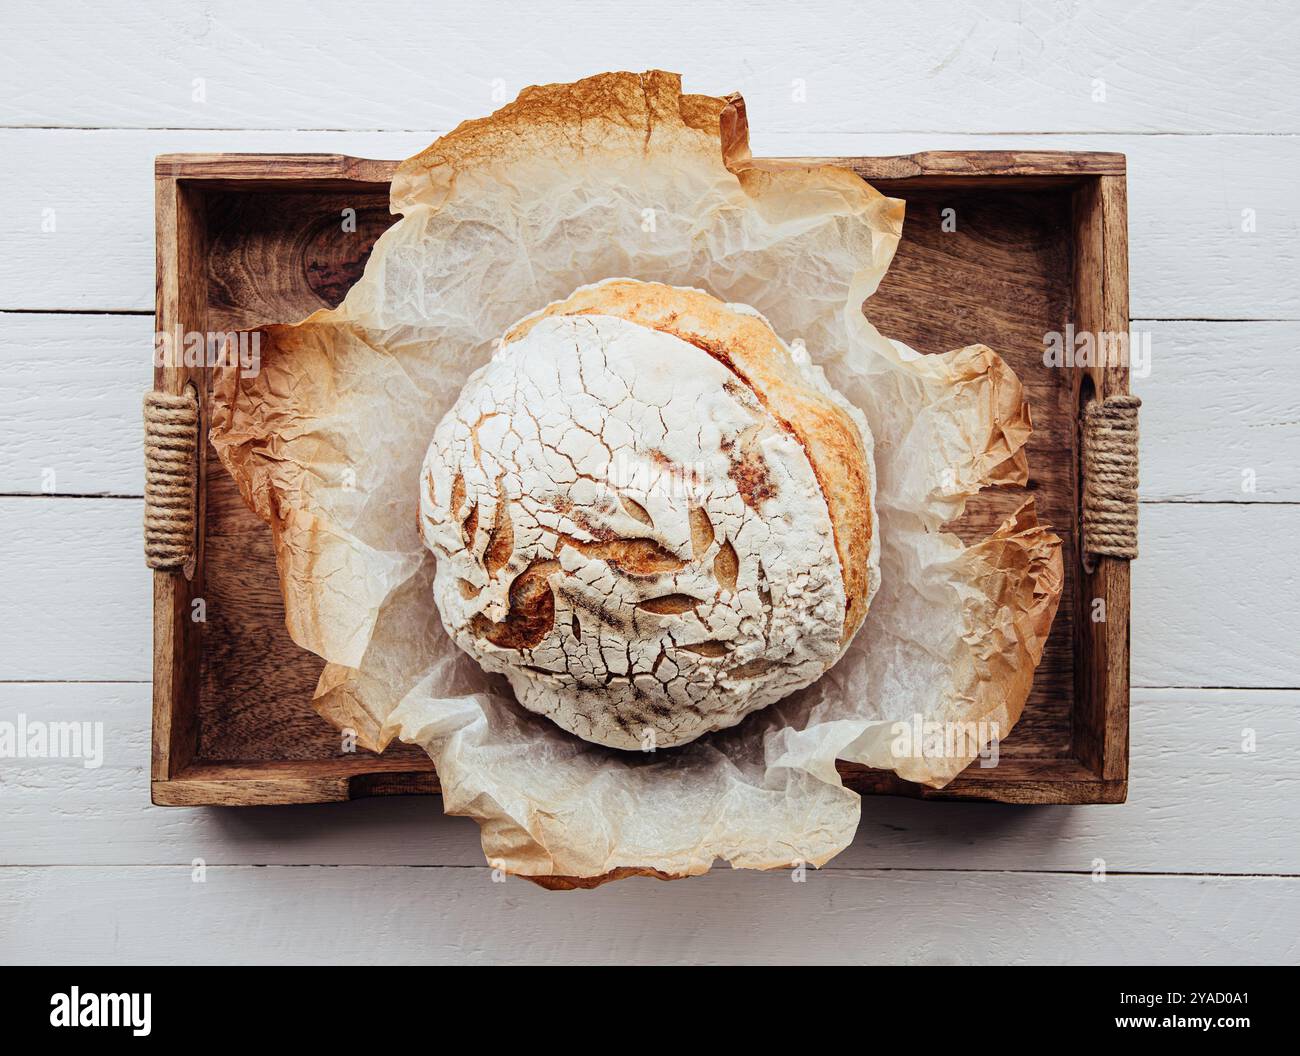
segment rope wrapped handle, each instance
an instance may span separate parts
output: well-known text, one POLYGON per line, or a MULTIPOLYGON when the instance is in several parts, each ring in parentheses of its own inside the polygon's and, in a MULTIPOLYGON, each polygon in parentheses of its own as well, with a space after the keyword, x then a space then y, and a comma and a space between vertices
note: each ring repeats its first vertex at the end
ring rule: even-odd
POLYGON ((199 449, 199 411, 196 393, 191 386, 180 396, 153 391, 146 394, 144 402, 145 439, 145 498, 144 535, 146 562, 152 570, 181 571, 194 551, 196 515, 197 453, 199 449))
POLYGON ((1089 403, 1085 408, 1083 422, 1083 549, 1086 554, 1132 559, 1137 557, 1138 497, 1138 410, 1142 401, 1133 395, 1117 395, 1089 403))
MULTIPOLYGON (((193 552, 195 543, 197 455, 199 447, 199 414, 197 396, 191 388, 181 395, 149 392, 144 401, 146 481, 145 486, 145 550, 147 566, 164 572, 182 569, 193 552)), ((1130 559, 1137 558, 1138 490, 1138 396, 1120 395, 1089 403, 1083 414, 1083 550, 1089 554, 1130 559)))

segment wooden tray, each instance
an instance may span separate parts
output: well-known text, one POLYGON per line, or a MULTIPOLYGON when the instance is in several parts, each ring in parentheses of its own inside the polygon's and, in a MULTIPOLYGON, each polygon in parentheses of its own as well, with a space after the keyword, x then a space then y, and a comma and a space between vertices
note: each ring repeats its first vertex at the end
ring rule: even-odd
MULTIPOLYGON (((910 785, 885 772, 842 766, 847 785, 864 793, 1042 803, 1122 802, 1126 793, 1128 755, 1129 567, 1114 557, 1083 561, 1079 553, 1080 410, 1087 399, 1127 392, 1127 369, 1048 369, 1042 363, 1044 333, 1066 329, 1120 332, 1128 329, 1125 159, 1119 154, 1046 152, 933 152, 903 157, 823 159, 851 167, 884 193, 907 198, 907 219, 897 257, 866 312, 881 331, 927 353, 982 341, 1003 354, 1025 383, 1036 427, 1028 449, 1031 478, 1026 488, 991 489, 976 498, 955 530, 967 539, 987 533, 1030 492, 1041 516, 1064 539, 1065 585, 1061 605, 1029 700, 994 769, 971 768, 941 792, 910 785), (1106 599, 1106 622, 1089 618, 1096 598, 1106 599), (946 209, 955 209, 956 231, 940 227, 946 209)), ((269 530, 250 513, 206 440, 198 471, 198 538, 184 573, 155 573, 152 799, 162 805, 299 803, 438 791, 437 775, 422 750, 397 743, 383 754, 340 754, 338 733, 313 711, 310 701, 323 661, 293 644, 286 632, 269 530), (205 598, 206 622, 191 621, 191 602, 205 598)), ((157 327, 164 331, 214 331, 300 319, 319 307, 336 305, 362 271, 374 241, 390 224, 388 185, 396 163, 327 155, 193 155, 157 158, 157 327), (356 209, 357 232, 342 232, 341 212, 356 209)), ((208 421, 209 380, 202 368, 163 367, 155 371, 155 389, 178 394, 191 381, 198 390, 203 435, 208 421)))

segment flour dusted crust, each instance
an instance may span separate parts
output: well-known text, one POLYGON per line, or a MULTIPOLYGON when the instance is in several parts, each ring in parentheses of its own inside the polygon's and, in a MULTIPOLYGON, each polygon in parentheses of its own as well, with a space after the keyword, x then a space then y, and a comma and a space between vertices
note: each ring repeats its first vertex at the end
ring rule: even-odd
POLYGON ((870 459, 861 424, 805 359, 791 352, 758 312, 688 289, 621 279, 586 287, 514 325, 491 361, 472 376, 436 431, 424 463, 420 520, 422 537, 438 558, 434 593, 446 629, 485 669, 506 675, 521 703, 584 739, 617 748, 672 747, 728 725, 814 681, 837 660, 865 615, 874 585, 870 459))

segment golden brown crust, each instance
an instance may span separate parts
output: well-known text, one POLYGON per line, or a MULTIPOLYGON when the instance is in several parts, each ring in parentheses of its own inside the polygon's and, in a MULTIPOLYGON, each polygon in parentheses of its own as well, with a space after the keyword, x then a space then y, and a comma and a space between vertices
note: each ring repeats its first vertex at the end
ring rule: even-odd
POLYGON ((606 873, 594 876, 532 875, 522 874, 524 878, 543 888, 550 890, 590 890, 612 881, 633 877, 642 877, 667 881, 687 878, 687 874, 672 874, 651 868, 633 867, 620 867, 606 873))
POLYGON ((648 138, 659 128, 682 133, 701 150, 716 156, 719 128, 730 128, 730 139, 746 140, 745 125, 729 115, 740 97, 716 97, 681 93, 681 74, 652 70, 641 73, 623 72, 602 73, 576 82, 531 86, 522 90, 516 99, 485 118, 465 121, 421 152, 400 164, 393 178, 390 201, 392 212, 402 212, 416 200, 437 205, 446 197, 455 174, 537 156, 537 129, 555 127, 556 146, 568 151, 600 151, 633 135, 648 138))
POLYGON ((802 444, 826 500, 844 580, 846 607, 843 641, 852 637, 865 616, 869 594, 869 558, 874 527, 870 500, 872 472, 861 433, 850 415, 827 394, 809 384, 802 370, 784 350, 779 339, 763 319, 734 310, 706 292, 622 278, 586 287, 517 324, 505 337, 507 344, 523 337, 538 320, 547 316, 593 314, 614 316, 679 337, 708 353, 728 368, 756 396, 775 420, 802 444))

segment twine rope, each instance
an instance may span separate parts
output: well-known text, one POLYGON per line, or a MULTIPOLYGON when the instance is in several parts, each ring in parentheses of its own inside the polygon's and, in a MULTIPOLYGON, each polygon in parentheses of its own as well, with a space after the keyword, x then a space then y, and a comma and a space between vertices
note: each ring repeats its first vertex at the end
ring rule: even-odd
POLYGON ((1084 550, 1092 554, 1134 559, 1137 555, 1138 495, 1138 410, 1142 402, 1136 396, 1119 395, 1089 403, 1085 409, 1083 428, 1084 477, 1083 496, 1083 524, 1084 550))
POLYGON ((173 571, 183 568, 193 549, 195 530, 195 484, 199 416, 196 396, 191 390, 177 396, 155 391, 147 394, 144 401, 145 437, 145 553, 148 566, 156 570, 173 571))
MULTIPOLYGON (((181 569, 192 553, 195 527, 195 475, 198 440, 198 401, 192 392, 176 395, 150 391, 145 398, 145 550, 148 567, 160 570, 181 569)), ((1138 487, 1138 396, 1122 395, 1091 403, 1085 408, 1083 431, 1084 465, 1083 519, 1084 549, 1093 554, 1132 559, 1137 557, 1138 487)))

